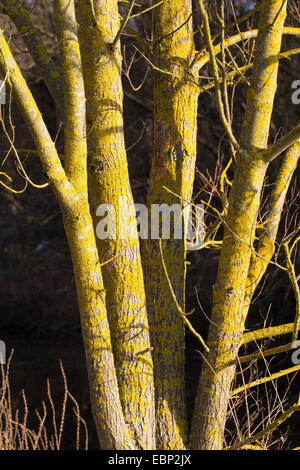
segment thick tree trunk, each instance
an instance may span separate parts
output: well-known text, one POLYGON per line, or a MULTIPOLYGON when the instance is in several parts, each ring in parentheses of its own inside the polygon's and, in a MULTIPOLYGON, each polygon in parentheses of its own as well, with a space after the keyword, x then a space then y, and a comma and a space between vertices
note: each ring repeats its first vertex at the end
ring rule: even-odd
MULTIPOLYGON (((191 200, 195 167, 197 123, 197 104, 199 93, 196 68, 191 66, 195 51, 194 50, 191 1, 181 0, 176 1, 166 0, 163 4, 157 7, 154 14, 154 56, 155 64, 161 71, 154 72, 154 152, 149 184, 148 203, 149 211, 152 204, 179 204, 182 210, 191 200)), ((158 240, 151 239, 151 234, 143 244, 143 262, 148 310, 154 354, 157 425, 157 438, 159 449, 183 449, 187 441, 187 419, 186 415, 184 367, 185 360, 184 345, 184 335, 185 327, 176 305, 172 297, 162 262, 158 240)), ((164 261, 179 306, 184 310, 185 302, 186 246, 184 236, 181 240, 174 239, 172 233, 174 222, 171 229, 171 238, 162 242, 164 261)))
POLYGON ((223 445, 224 430, 231 385, 235 370, 234 366, 226 367, 226 363, 236 358, 238 352, 243 331, 242 316, 244 294, 251 254, 251 248, 254 237, 257 212, 260 200, 260 196, 266 169, 266 163, 255 159, 251 155, 238 160, 229 206, 221 254, 219 262, 218 277, 213 290, 213 308, 207 344, 210 350, 204 361, 196 399, 193 422, 192 449, 221 449, 223 445))
POLYGON ((105 263, 102 268, 113 347, 121 401, 125 418, 140 449, 155 449, 155 419, 153 370, 143 277, 137 228, 134 223, 131 235, 127 232, 126 217, 133 206, 133 200, 129 180, 123 130, 123 92, 121 78, 121 67, 122 59, 119 41, 114 42, 120 27, 117 0, 104 0, 94 3, 93 9, 89 0, 81 0, 79 4, 80 43, 81 47, 87 104, 88 179, 90 206, 95 228, 99 220, 96 216, 97 207, 101 204, 110 204, 116 211, 116 234, 111 238, 97 239, 100 263, 105 263), (120 197, 125 201, 126 206, 119 211, 120 197))

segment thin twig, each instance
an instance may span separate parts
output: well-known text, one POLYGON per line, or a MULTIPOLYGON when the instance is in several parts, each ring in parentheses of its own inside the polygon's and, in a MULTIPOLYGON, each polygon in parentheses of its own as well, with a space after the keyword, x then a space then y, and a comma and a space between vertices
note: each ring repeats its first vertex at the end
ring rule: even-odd
POLYGON ((161 239, 159 239, 159 246, 161 257, 163 267, 166 278, 169 286, 170 292, 174 301, 175 304, 181 317, 186 326, 187 326, 194 336, 196 336, 204 348, 206 352, 209 352, 209 349, 202 337, 193 327, 187 318, 187 315, 191 314, 193 312, 186 313, 183 311, 176 298, 176 296, 173 289, 171 281, 168 274, 163 254, 162 248, 161 239))
POLYGON ((128 21, 130 18, 131 13, 135 4, 135 0, 131 0, 126 14, 122 22, 119 30, 114 40, 111 45, 111 48, 114 49, 119 41, 121 36, 125 29, 128 21))
POLYGON ((251 383, 245 384, 244 385, 237 388, 232 391, 232 397, 233 397, 244 391, 267 382, 289 374, 297 371, 300 370, 300 365, 295 366, 288 369, 285 369, 266 377, 261 378, 256 380, 251 383))

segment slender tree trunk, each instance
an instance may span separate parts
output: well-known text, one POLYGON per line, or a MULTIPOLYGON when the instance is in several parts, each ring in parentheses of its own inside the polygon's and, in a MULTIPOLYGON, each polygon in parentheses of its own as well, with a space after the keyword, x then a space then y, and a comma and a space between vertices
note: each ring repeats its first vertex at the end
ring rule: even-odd
POLYGON ((225 367, 229 361, 236 359, 238 352, 244 327, 243 305, 260 201, 260 197, 267 165, 260 151, 267 146, 272 109, 277 84, 278 58, 281 46, 282 31, 286 15, 286 0, 273 0, 266 3, 261 12, 251 83, 248 93, 246 110, 240 142, 242 152, 238 158, 232 190, 231 191, 219 264, 217 280, 213 290, 213 308, 208 340, 209 352, 203 363, 203 367, 199 383, 192 425, 192 449, 222 449, 224 442, 224 432, 231 385, 236 366, 225 367))
POLYGON ((282 211, 292 177, 299 161, 300 153, 300 141, 298 140, 286 151, 283 159, 266 207, 266 214, 262 229, 260 229, 257 243, 255 245, 255 252, 251 252, 251 258, 247 280, 244 301, 244 311, 243 315, 245 321, 253 295, 269 264, 275 251, 276 238, 280 221, 282 211))
POLYGON ((79 5, 80 43, 81 47, 87 104, 88 179, 90 206, 95 228, 99 220, 96 216, 97 207, 101 204, 110 204, 116 211, 116 237, 97 240, 100 262, 105 263, 102 268, 113 347, 121 401, 126 420, 140 449, 155 449, 155 420, 153 370, 142 267, 141 263, 139 241, 135 224, 132 234, 126 233, 126 215, 133 204, 133 200, 129 180, 123 130, 123 92, 121 78, 121 67, 122 59, 119 41, 115 42, 120 26, 117 0, 102 0, 92 3, 88 0, 80 0, 79 5), (127 205, 119 213, 119 205, 121 196, 127 205))
POLYGON ((125 421, 119 396, 119 391, 106 307, 105 292, 94 233, 93 224, 87 201, 83 204, 78 204, 74 212, 68 211, 64 216, 64 224, 71 253, 77 290, 77 294, 81 317, 81 323, 86 355, 89 379, 92 408, 101 449, 138 449, 133 433, 125 421))

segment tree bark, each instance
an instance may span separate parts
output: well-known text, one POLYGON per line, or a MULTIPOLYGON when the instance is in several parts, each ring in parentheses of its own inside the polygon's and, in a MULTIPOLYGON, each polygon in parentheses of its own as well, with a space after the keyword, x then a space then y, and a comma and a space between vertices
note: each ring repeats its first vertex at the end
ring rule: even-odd
MULTIPOLYGON (((193 36, 192 13, 192 2, 184 0, 165 0, 163 4, 157 7, 154 12, 154 34, 153 59, 158 70, 154 72, 154 149, 147 202, 149 210, 152 204, 179 204, 182 210, 191 200, 195 168, 197 124, 197 104, 199 93, 197 82, 197 68, 191 64, 195 54, 193 36)), ((184 449, 187 442, 187 422, 185 396, 185 377, 184 364, 185 360, 184 341, 185 327, 176 305, 172 298, 163 266, 158 241, 149 237, 143 244, 143 262, 149 319, 154 355, 157 425, 157 442, 160 449, 184 449)), ((184 236, 178 240, 172 234, 175 221, 173 221, 170 239, 162 242, 164 260, 176 299, 183 311, 185 306, 186 244, 184 236)))
POLYGON ((126 215, 133 206, 133 200, 129 179, 123 129, 123 92, 121 78, 121 67, 122 59, 119 40, 114 44, 120 25, 118 10, 118 2, 114 0, 101 0, 93 4, 88 0, 80 0, 79 5, 79 29, 87 105, 88 182, 90 206, 95 229, 99 220, 96 215, 97 207, 101 204, 109 204, 116 209, 116 236, 102 240, 96 238, 103 275, 112 341, 119 387, 120 397, 125 418, 140 449, 155 449, 155 417, 153 369, 143 276, 140 255, 140 247, 135 223, 131 235, 127 231, 126 215), (119 211, 120 197, 125 201, 126 206, 119 211))
MULTIPOLYGON (((55 146, 50 136, 32 95, 17 65, 1 31, 0 36, 0 65, 3 72, 7 75, 12 86, 15 98, 36 146, 44 171, 48 178, 61 208, 66 233, 72 257, 85 348, 91 393, 91 397, 96 426, 101 447, 109 449, 136 449, 136 443, 132 434, 125 421, 120 401, 106 308, 105 297, 105 290, 103 284, 101 270, 87 195, 76 189, 77 183, 76 172, 70 175, 71 180, 68 179, 59 159, 55 146)), ((86 151, 81 136, 76 133, 73 136, 84 155, 74 155, 85 160, 86 151)), ((66 109, 71 112, 74 102, 68 99, 68 93, 66 93, 66 109)), ((60 30, 63 36, 65 22, 61 25, 60 30)), ((67 70, 71 71, 72 66, 70 62, 67 70)), ((71 2, 67 0, 68 8, 72 6, 71 2)), ((67 132, 66 141, 67 148, 69 141, 67 132)), ((61 5, 66 0, 58 0, 61 5)), ((66 83, 67 90, 71 83, 66 83)), ((78 66, 75 60, 74 67, 78 66)))
POLYGON ((227 363, 236 358, 239 348, 244 327, 243 307, 246 285, 254 239, 261 192, 267 165, 259 151, 266 148, 277 82, 278 63, 283 27, 286 16, 286 1, 272 0, 265 5, 261 11, 255 51, 255 56, 250 87, 248 91, 247 103, 240 142, 242 152, 238 157, 232 190, 230 196, 216 283, 213 290, 213 307, 208 339, 209 352, 204 361, 198 388, 192 426, 191 446, 195 449, 222 449, 224 442, 224 432, 231 385, 235 370, 235 366, 226 367, 227 363))

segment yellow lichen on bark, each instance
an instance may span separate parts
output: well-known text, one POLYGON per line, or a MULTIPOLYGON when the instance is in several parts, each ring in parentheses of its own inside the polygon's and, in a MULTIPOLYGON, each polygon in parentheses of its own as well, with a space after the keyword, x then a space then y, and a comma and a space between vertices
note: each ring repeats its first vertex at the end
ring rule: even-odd
POLYGON ((117 0, 102 0, 93 4, 87 0, 82 0, 79 4, 79 29, 87 105, 88 178, 90 205, 95 227, 99 220, 96 216, 97 207, 101 204, 111 204, 116 210, 116 233, 114 238, 96 239, 101 263, 109 262, 102 266, 104 284, 107 294, 107 305, 121 401, 125 418, 135 437, 138 446, 142 449, 155 449, 155 424, 153 372, 145 294, 137 229, 134 225, 132 236, 126 235, 126 218, 122 216, 134 205, 129 180, 123 130, 123 92, 121 78, 121 65, 122 59, 119 41, 113 44, 120 27, 117 0), (128 206, 118 212, 121 196, 128 206))
MULTIPOLYGON (((197 104, 199 89, 197 85, 197 66, 191 66, 195 54, 193 36, 191 1, 175 0, 166 0, 154 10, 154 53, 155 67, 166 72, 154 71, 154 150, 149 184, 148 205, 165 203, 170 207, 174 204, 180 204, 182 208, 190 202, 192 193, 196 158, 197 104)), ((187 422, 185 406, 184 355, 184 333, 185 327, 176 304, 172 300, 171 294, 162 263, 158 240, 149 239, 143 242, 143 262, 149 319, 154 351, 157 428, 157 445, 162 449, 184 449, 187 441, 187 422)), ((162 243, 164 259, 173 290, 180 307, 184 310, 185 272, 185 240, 175 240, 171 234, 171 239, 162 243)))
POLYGON ((240 141, 242 151, 238 157, 232 189, 231 190, 216 284, 213 291, 213 308, 208 338, 209 352, 204 363, 199 383, 193 419, 192 440, 192 448, 205 449, 221 449, 223 445, 224 431, 231 384, 235 370, 235 366, 225 367, 226 363, 231 362, 237 355, 244 327, 243 305, 249 267, 253 245, 261 192, 267 165, 259 151, 266 148, 277 82, 278 64, 283 27, 286 16, 286 1, 272 0, 264 5, 261 11, 250 87, 248 93, 246 109, 240 141))
POLYGON ((102 449, 133 449, 137 448, 134 434, 125 421, 119 396, 117 379, 106 307, 106 294, 103 282, 94 232, 93 223, 86 200, 75 204, 75 210, 64 214, 64 223, 72 258, 78 298, 81 315, 81 322, 88 369, 91 394, 92 407, 100 444, 102 449))
POLYGON ((58 79, 60 75, 59 70, 55 63, 49 55, 42 39, 39 29, 32 23, 28 10, 25 8, 20 0, 3 0, 2 2, 4 11, 14 23, 22 35, 22 37, 34 59, 37 66, 49 90, 56 102, 59 108, 62 108, 63 98, 62 82, 58 79))
MULTIPOLYGON (((215 45, 203 1, 199 2, 204 23, 206 46, 199 53, 195 51, 192 0, 154 0, 153 5, 153 37, 142 40, 146 59, 153 63, 154 149, 149 183, 148 206, 180 204, 182 209, 191 202, 196 159, 198 98, 200 90, 198 72, 209 60, 213 68, 214 83, 219 114, 237 158, 228 207, 223 184, 225 215, 223 240, 216 283, 213 289, 213 307, 206 351, 203 361, 189 443, 184 376, 185 358, 184 343, 185 325, 189 325, 185 310, 186 239, 175 239, 172 233, 176 219, 171 220, 171 236, 164 240, 152 239, 150 230, 142 245, 142 267, 136 221, 133 212, 130 227, 128 217, 133 205, 124 140, 121 38, 135 2, 128 2, 126 19, 121 26, 117 0, 80 0, 75 9, 74 0, 54 0, 62 75, 51 60, 28 13, 17 0, 2 0, 6 11, 20 30, 53 96, 59 101, 64 93, 64 168, 40 112, 1 32, 0 37, 0 68, 14 95, 34 142, 44 170, 60 205, 73 264, 88 369, 92 405, 101 449, 157 449, 174 450, 185 449, 189 444, 192 449, 222 449, 230 389, 237 362, 244 363, 261 357, 262 352, 237 358, 240 346, 267 336, 293 333, 292 340, 296 339, 299 327, 299 288, 287 241, 283 245, 286 251, 287 269, 296 294, 298 315, 293 323, 244 334, 245 321, 252 297, 273 255, 280 216, 289 185, 300 155, 300 125, 267 149, 270 124, 276 87, 282 34, 300 35, 298 28, 284 28, 287 0, 262 1, 258 30, 246 31, 226 39, 222 28, 224 42, 215 45), (229 106, 223 107, 221 81, 226 86, 225 75, 219 77, 217 55, 221 53, 225 72, 225 50, 234 44, 256 37, 255 56, 241 135, 238 143, 231 128, 229 106), (268 201, 266 216, 262 224, 257 224, 265 175, 270 159, 287 149, 268 201), (99 236, 97 208, 102 204, 116 211, 116 230, 103 239, 99 236)), ((292 343, 265 351, 265 357, 292 348, 292 343)), ((254 382, 252 387, 295 370, 291 368, 276 375, 254 382)))
POLYGON ((80 53, 77 32, 77 24, 75 16, 75 7, 73 1, 67 0, 54 0, 56 25, 62 65, 65 118, 64 126, 65 148, 65 168, 66 174, 79 193, 87 197, 87 155, 86 130, 85 95, 80 53))
POLYGON ((9 49, 2 32, 0 32, 0 66, 13 88, 14 96, 33 139, 44 170, 48 177, 61 208, 66 232, 72 257, 79 306, 90 382, 92 403, 99 440, 102 448, 114 449, 119 448, 132 449, 137 447, 135 437, 125 421, 119 397, 118 386, 106 309, 105 294, 92 220, 90 213, 87 195, 77 191, 74 185, 69 181, 59 159, 55 146, 50 136, 32 95, 9 49))

